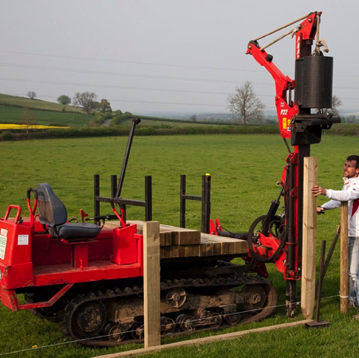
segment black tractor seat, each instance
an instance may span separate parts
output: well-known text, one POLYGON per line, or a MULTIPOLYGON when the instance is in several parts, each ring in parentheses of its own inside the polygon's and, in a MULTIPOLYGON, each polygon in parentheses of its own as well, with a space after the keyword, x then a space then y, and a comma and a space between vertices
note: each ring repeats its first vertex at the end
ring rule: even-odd
POLYGON ((98 235, 101 230, 101 227, 95 224, 87 223, 66 223, 67 219, 67 209, 63 203, 55 194, 49 184, 45 183, 41 183, 36 186, 38 205, 39 220, 41 224, 48 227, 48 230, 51 236, 55 238, 69 240, 92 239, 98 235))

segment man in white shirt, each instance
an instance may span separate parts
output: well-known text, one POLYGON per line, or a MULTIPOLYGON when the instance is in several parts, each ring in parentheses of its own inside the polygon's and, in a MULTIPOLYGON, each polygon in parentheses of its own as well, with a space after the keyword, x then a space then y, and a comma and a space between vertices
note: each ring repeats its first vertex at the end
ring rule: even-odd
POLYGON ((342 201, 348 201, 348 220, 349 264, 349 304, 354 307, 359 307, 359 156, 355 155, 351 155, 346 160, 344 166, 344 185, 342 190, 325 189, 317 185, 313 186, 312 190, 313 196, 324 195, 331 200, 316 209, 320 212, 340 207, 342 201))

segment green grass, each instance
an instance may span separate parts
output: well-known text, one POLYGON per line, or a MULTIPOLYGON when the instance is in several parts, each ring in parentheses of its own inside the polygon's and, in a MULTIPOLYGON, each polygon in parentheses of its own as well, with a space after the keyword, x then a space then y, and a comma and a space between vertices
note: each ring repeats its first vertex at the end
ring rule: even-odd
MULTIPOLYGON (((179 183, 181 174, 187 174, 187 194, 201 195, 201 176, 206 173, 212 174, 212 218, 219 217, 224 227, 234 231, 245 231, 258 216, 266 213, 271 201, 278 195, 279 189, 276 185, 281 176, 287 152, 283 142, 278 135, 195 135, 191 136, 175 136, 135 137, 133 143, 122 195, 123 197, 144 200, 144 175, 152 175, 153 187, 153 219, 171 225, 179 225, 179 183)), ((24 217, 27 213, 25 202, 26 190, 40 182, 48 182, 67 207, 70 216, 79 216, 78 208, 93 214, 93 174, 101 174, 101 195, 110 196, 110 174, 119 174, 127 141, 127 137, 72 139, 12 142, 0 142, 2 176, 0 183, 0 217, 9 204, 24 205, 24 217)), ((351 310, 345 315, 339 313, 339 244, 325 278, 322 296, 321 318, 331 322, 328 328, 307 330, 302 326, 247 336, 231 341, 223 341, 202 346, 174 349, 151 355, 165 357, 191 357, 195 355, 206 357, 282 357, 342 357, 357 357, 358 322, 350 318, 355 311, 351 310)), ((35 345, 43 349, 20 353, 27 357, 89 357, 137 348, 142 345, 134 345, 108 349, 93 349, 66 342, 57 325, 34 317, 28 312, 12 312, 0 306, 1 333, 0 353, 29 349, 35 345)), ((335 189, 341 189, 342 166, 347 155, 355 154, 357 137, 323 136, 322 143, 312 146, 312 155, 318 157, 319 167, 319 185, 335 189)), ((279 306, 273 316, 261 322, 232 328, 223 333, 266 326, 293 321, 285 316, 283 305, 284 301, 285 283, 281 275, 276 272, 274 265, 268 265, 271 279, 279 294, 279 306)), ((323 239, 327 239, 327 249, 331 243, 341 216, 338 209, 318 217, 317 252, 323 239)), ((188 202, 187 227, 200 229, 201 206, 199 202, 188 202)), ((143 220, 144 213, 142 208, 128 208, 128 218, 143 220)), ((163 339, 163 343, 207 336, 219 332, 195 334, 187 337, 163 339)), ((102 213, 110 213, 110 206, 102 204, 102 213)), ((323 203, 326 198, 320 197, 317 204, 323 203)), ((298 311, 297 320, 304 318, 298 311)))

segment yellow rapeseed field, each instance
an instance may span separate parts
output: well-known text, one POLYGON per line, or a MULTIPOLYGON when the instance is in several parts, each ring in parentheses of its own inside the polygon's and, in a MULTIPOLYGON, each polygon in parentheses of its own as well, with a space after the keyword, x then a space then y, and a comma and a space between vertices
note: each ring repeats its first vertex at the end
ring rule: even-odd
POLYGON ((1 124, 0 122, 0 130, 13 129, 39 129, 58 128, 66 128, 68 127, 51 126, 39 125, 35 125, 17 124, 1 124))

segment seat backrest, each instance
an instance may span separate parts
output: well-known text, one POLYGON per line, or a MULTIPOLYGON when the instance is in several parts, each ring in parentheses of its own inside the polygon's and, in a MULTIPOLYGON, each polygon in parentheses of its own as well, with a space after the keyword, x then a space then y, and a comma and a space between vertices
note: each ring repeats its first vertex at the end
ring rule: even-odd
POLYGON ((55 227, 64 224, 67 220, 67 211, 65 206, 61 200, 56 196, 49 184, 45 183, 41 183, 36 186, 38 205, 39 219, 41 224, 47 225, 50 227, 55 227))

